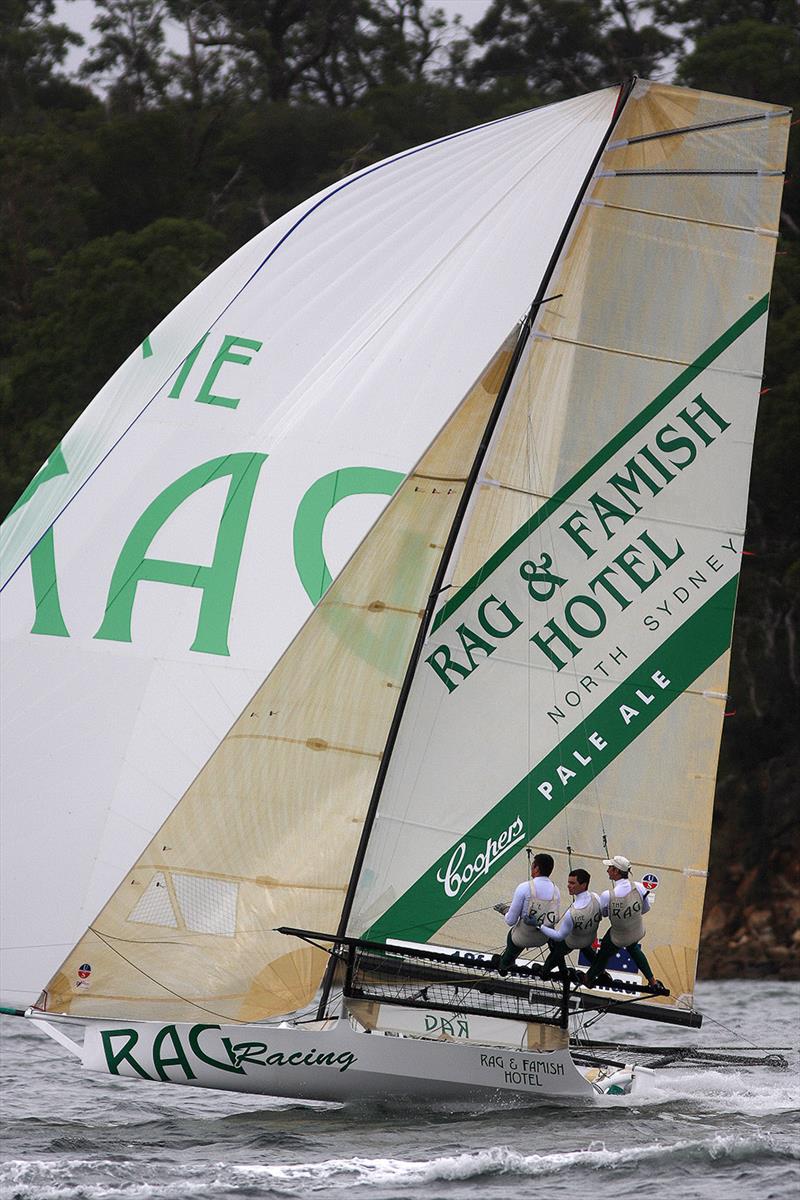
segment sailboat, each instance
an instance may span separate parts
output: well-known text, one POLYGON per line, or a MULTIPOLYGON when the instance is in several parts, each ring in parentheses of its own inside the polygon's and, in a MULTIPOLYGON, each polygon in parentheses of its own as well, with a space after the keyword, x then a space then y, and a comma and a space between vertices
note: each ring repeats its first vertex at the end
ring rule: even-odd
POLYGON ((628 84, 505 118, 407 150, 336 182, 258 234, 170 313, 97 395, 34 479, 3 526, 3 1001, 95 1071, 131 1078, 326 1101, 380 1096, 578 1098, 630 1088, 636 1069, 574 1040, 582 1022, 606 1012, 696 1029, 693 994, 731 639, 790 114, 777 106, 633 79, 628 84), (580 865, 603 891, 607 857, 626 854, 653 897, 645 948, 662 988, 654 991, 621 954, 604 986, 588 987, 579 962, 562 978, 542 979, 539 951, 525 952, 507 976, 494 969, 508 929, 493 907, 527 878, 533 850, 553 856, 555 881, 580 865))

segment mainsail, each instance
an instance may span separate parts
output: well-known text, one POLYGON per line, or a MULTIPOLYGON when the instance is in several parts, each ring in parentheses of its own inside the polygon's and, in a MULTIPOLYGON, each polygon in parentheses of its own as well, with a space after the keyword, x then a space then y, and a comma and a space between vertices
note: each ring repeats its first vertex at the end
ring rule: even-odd
MULTIPOLYGON (((345 904, 347 934, 497 950, 505 930, 491 906, 525 877, 527 842, 553 853, 562 882, 569 864, 588 866, 600 891, 605 853, 624 853, 658 881, 646 948, 673 1001, 691 1002, 765 328, 788 120, 777 107, 638 82, 617 114, 615 90, 554 106, 434 146, 390 161, 393 185, 383 195, 377 168, 355 177, 344 217, 301 245, 268 301, 254 292, 238 345, 199 340, 210 310, 185 323, 161 379, 132 375, 82 463, 74 485, 53 460, 28 504, 49 503, 12 540, 7 604, 20 751, 10 770, 17 840, 6 844, 12 897, 6 991, 15 1001, 44 986, 43 1007, 80 1015, 249 1020, 295 1010, 314 997, 326 956, 273 932, 279 925, 336 931, 345 904), (238 504, 242 561, 227 655, 201 641, 209 569, 218 565, 214 533, 238 504), (60 812, 35 880, 15 880, 14 856, 36 839, 41 807, 60 812), (184 418, 175 409, 195 365, 208 390, 184 418), (78 746, 85 762, 68 804, 54 803, 78 746), (326 515, 353 505, 339 529, 337 574, 326 515), (219 373, 237 364, 253 389, 232 394, 219 373), (106 501, 129 534, 107 547, 106 501), (141 520, 130 521, 130 504, 153 469, 141 520), (145 584, 127 639, 117 618, 145 584), (247 435, 225 433, 225 417, 248 410, 247 435), (538 295, 513 361, 514 328, 538 295), (425 607, 443 569, 447 573, 428 626, 425 607), (271 321, 282 376, 269 374, 271 321), (165 582, 180 596, 177 608, 162 612, 165 582), (50 626, 59 595, 66 637, 50 626), (352 267, 354 236, 370 246, 352 267), (187 622, 196 642, 174 643, 187 622)), ((221 277, 221 310, 241 302, 297 231, 349 194, 342 184, 292 214, 221 277)), ((138 358, 122 372, 152 370, 152 358, 138 358)))
POLYGON ((504 936, 491 902, 508 897, 528 871, 521 849, 528 841, 554 855, 562 882, 570 866, 588 867, 596 891, 607 885, 603 857, 623 852, 655 888, 645 947, 652 965, 679 1005, 691 1003, 707 868, 716 766, 725 703, 731 630, 740 562, 787 132, 788 114, 772 107, 639 82, 625 106, 548 289, 555 298, 542 308, 481 474, 442 598, 414 676, 409 702, 376 816, 348 930, 353 935, 496 949, 504 936))

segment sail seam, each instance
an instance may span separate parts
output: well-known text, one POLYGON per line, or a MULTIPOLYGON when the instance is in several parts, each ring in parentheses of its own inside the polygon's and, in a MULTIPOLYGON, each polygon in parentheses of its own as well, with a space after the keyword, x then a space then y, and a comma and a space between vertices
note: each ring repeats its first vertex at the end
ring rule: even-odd
POLYGON ((449 616, 458 609, 492 571, 503 561, 559 506, 569 499, 580 486, 605 464, 616 451, 650 422, 666 405, 686 388, 768 310, 769 293, 762 297, 704 351, 604 446, 492 555, 461 589, 442 606, 433 623, 431 632, 435 632, 449 616))
POLYGON ((408 478, 413 481, 413 479, 418 479, 435 482, 464 484, 468 481, 466 476, 444 476, 432 474, 425 474, 418 472, 413 472, 408 478))
MULTIPOLYGON (((650 520, 656 525, 688 529, 695 528, 702 528, 708 531, 730 535, 741 536, 744 532, 744 526, 716 525, 704 524, 680 519, 651 516, 650 520)), ((546 504, 558 493, 552 492, 540 492, 529 490, 499 481, 495 481, 490 485, 502 491, 539 500, 546 504)), ((753 444, 747 441, 746 445, 750 446, 753 444)))
POLYGON ((382 757, 382 751, 372 751, 328 743, 321 739, 309 738, 303 739, 271 734, 258 735, 242 734, 228 736, 243 740, 253 740, 274 741, 302 746, 317 752, 327 750, 379 759, 382 757))
MULTIPOLYGON (((258 877, 248 881, 259 887, 264 888, 290 890, 294 889, 311 892, 342 892, 346 889, 344 884, 334 884, 328 885, 311 883, 306 881, 280 881, 272 878, 262 877, 258 877)), ((246 930, 243 932, 265 932, 260 927, 253 931, 246 930)))
MULTIPOLYGON (((338 884, 327 885, 302 882, 283 882, 270 876, 252 876, 210 871, 196 871, 190 873, 184 870, 175 870, 171 873, 194 878, 216 880, 242 885, 251 885, 261 887, 293 887, 327 891, 342 891, 344 886, 338 884)), ((102 936, 137 944, 153 944, 154 939, 124 938, 107 933, 102 936)), ((140 870, 152 870, 165 873, 173 869, 163 865, 143 864, 140 870)), ((184 928, 184 933, 195 933, 200 931, 184 928)), ((162 944, 176 944, 171 940, 166 940, 162 944)), ((134 921, 139 924, 144 922, 134 921)))
POLYGON ((419 619, 424 615, 424 609, 414 609, 390 604, 380 600, 374 600, 367 603, 359 603, 341 600, 322 601, 330 608, 346 609, 364 612, 378 613, 389 612, 412 617, 419 619))

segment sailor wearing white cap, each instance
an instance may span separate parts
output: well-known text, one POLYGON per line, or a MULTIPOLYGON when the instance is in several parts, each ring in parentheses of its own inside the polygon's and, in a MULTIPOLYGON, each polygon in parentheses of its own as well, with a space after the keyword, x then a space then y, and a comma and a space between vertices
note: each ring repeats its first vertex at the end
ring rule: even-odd
POLYGON ((613 887, 600 895, 601 914, 609 917, 610 925, 601 942, 597 955, 588 972, 585 981, 587 986, 594 986, 612 956, 621 948, 625 948, 652 988, 664 987, 656 980, 640 945, 645 933, 644 916, 650 909, 650 897, 643 884, 629 878, 632 862, 622 854, 603 861, 613 887))

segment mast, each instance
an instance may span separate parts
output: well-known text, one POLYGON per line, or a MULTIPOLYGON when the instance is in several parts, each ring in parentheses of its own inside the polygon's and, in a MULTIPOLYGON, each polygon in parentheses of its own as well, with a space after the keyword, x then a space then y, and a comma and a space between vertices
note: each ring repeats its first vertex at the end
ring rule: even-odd
MULTIPOLYGON (((537 292, 523 321, 512 356, 507 368, 465 484, 437 570, 405 674, 368 807, 337 929, 337 938, 345 935, 363 863, 395 744, 438 597, 443 589, 444 579, 469 506, 472 494, 498 422, 539 311, 548 300, 547 290, 584 198, 608 143, 637 81, 635 75, 622 85, 612 117, 575 199, 541 280, 537 292)), ((336 958, 331 956, 324 975, 316 1019, 322 1020, 326 1011, 336 964, 336 958)))

